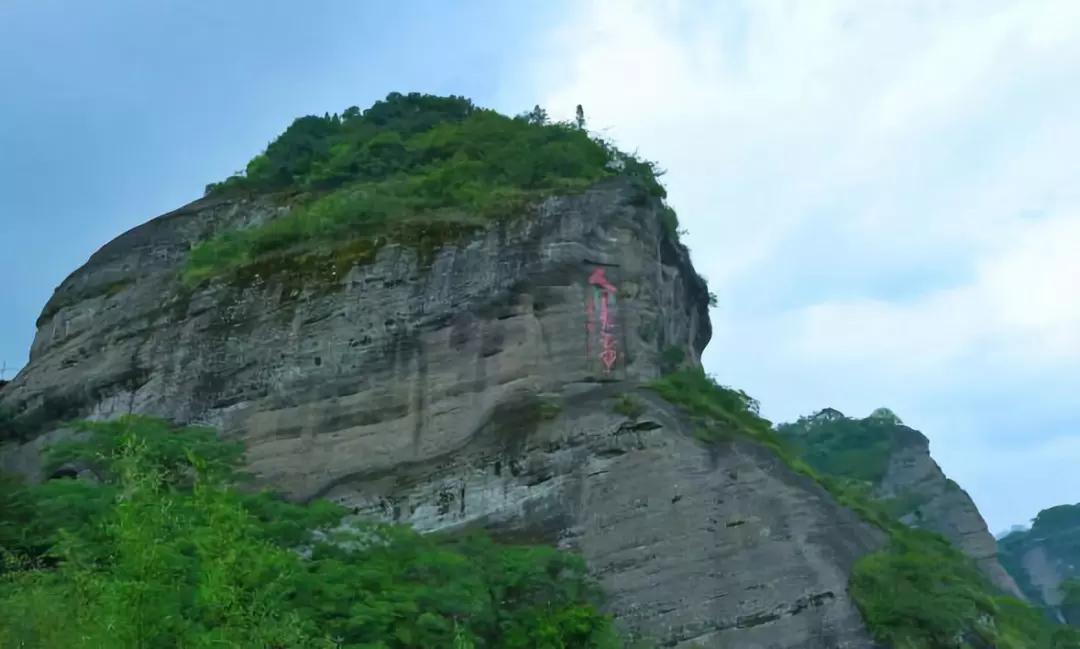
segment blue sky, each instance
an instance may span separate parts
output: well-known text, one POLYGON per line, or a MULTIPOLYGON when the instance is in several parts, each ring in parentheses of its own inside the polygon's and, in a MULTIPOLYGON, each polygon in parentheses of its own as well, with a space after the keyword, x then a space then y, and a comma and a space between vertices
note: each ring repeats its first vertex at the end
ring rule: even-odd
POLYGON ((513 64, 528 60, 530 36, 554 17, 550 3, 464 2, 449 10, 444 2, 379 3, 335 2, 187 2, 3 0, 0 6, 0 245, 6 285, 0 295, 0 360, 17 367, 25 363, 37 315, 54 288, 100 246, 125 230, 200 196, 205 185, 239 169, 297 116, 340 111, 351 105, 366 106, 394 90, 467 95, 490 106, 515 110, 536 99, 522 92, 511 105, 503 100, 504 80, 513 77, 513 64))
POLYGON ((98 2, 8 0, 0 6, 0 249, 6 283, 0 295, 0 361, 23 364, 37 314, 55 286, 102 244, 134 225, 198 197, 203 186, 239 168, 296 116, 368 105, 391 90, 462 94, 508 113, 540 103, 562 118, 582 103, 591 127, 660 162, 698 266, 720 298, 705 364, 719 379, 759 397, 765 415, 781 422, 829 405, 859 417, 884 404, 929 436, 935 457, 975 498, 994 531, 1025 521, 1045 506, 1080 500, 1080 187, 1076 179, 1076 152, 1080 150, 1080 4, 1069 0, 746 1, 412 2, 98 2))

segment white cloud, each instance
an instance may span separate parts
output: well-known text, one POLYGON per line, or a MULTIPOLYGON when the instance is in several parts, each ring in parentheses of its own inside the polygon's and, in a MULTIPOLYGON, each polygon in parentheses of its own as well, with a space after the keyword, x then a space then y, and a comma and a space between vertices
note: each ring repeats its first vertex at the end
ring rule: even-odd
POLYGON ((564 118, 582 103, 591 125, 664 164, 672 203, 689 231, 696 262, 721 299, 706 363, 722 380, 747 388, 773 417, 785 418, 830 404, 859 414, 886 403, 927 432, 942 463, 987 508, 995 529, 1032 516, 1030 508, 1080 498, 1080 478, 1071 494, 1047 489, 1003 507, 987 503, 1006 471, 1017 476, 1017 488, 1042 489, 1044 447, 1080 462, 1076 444, 1047 440, 1080 421, 1075 394, 1080 391, 1080 197, 1074 156, 1080 149, 1080 4, 1071 0, 839 1, 711 3, 595 1, 577 7, 522 82, 541 89, 536 100, 564 118), (1003 421, 1026 422, 1030 439, 1023 452, 1000 452, 994 444, 1017 442, 1016 426, 1002 432, 1003 421))

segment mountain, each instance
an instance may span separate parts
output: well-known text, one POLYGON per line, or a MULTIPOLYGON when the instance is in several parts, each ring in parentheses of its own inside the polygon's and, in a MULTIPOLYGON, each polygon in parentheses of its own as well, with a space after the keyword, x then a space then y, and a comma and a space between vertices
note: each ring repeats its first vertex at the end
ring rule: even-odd
POLYGON ((883 408, 862 419, 847 417, 835 409, 827 408, 811 416, 778 428, 780 435, 796 447, 812 466, 824 474, 866 482, 870 487, 873 497, 883 502, 893 516, 909 526, 939 533, 975 561, 985 576, 1002 592, 1022 598, 1022 591, 998 561, 996 544, 972 499, 957 483, 947 478, 930 454, 928 439, 921 433, 904 425, 894 413, 883 408))
POLYGON ((999 552, 1005 566, 1032 602, 1045 608, 1049 614, 1058 619, 1067 620, 1072 624, 1080 624, 1079 592, 1070 592, 1071 581, 1080 577, 1080 504, 1056 506, 1039 512, 1029 528, 1015 529, 997 541, 999 552))
POLYGON ((999 532, 994 535, 996 540, 999 540, 1004 537, 1015 532, 1023 532, 1028 530, 1030 528, 1028 526, 1017 524, 1013 524, 1009 529, 999 532))
POLYGON ((212 427, 225 439, 241 442, 254 480, 301 504, 326 499, 347 509, 352 520, 376 520, 445 535, 481 529, 503 543, 543 545, 579 554, 606 595, 604 607, 624 634, 671 646, 826 649, 882 647, 1073 647, 1033 609, 1011 596, 1019 592, 994 558, 993 542, 969 497, 945 478, 929 455, 927 439, 881 411, 867 420, 850 420, 832 410, 774 429, 748 395, 705 377, 699 358, 711 335, 708 286, 694 269, 654 166, 589 135, 582 124, 551 124, 540 109, 513 119, 475 107, 465 98, 394 94, 366 110, 300 118, 238 175, 207 188, 207 196, 127 232, 104 246, 59 286, 41 314, 28 365, 0 393, 0 468, 35 481, 97 474, 85 458, 48 466, 41 455, 48 446, 85 435, 70 419, 107 420, 131 414, 212 427))

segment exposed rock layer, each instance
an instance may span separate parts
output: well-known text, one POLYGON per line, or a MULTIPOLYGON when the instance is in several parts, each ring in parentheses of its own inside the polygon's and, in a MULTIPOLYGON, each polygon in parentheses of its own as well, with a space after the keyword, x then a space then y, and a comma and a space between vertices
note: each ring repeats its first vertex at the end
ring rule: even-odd
POLYGON ((1031 602, 1044 607, 1051 616, 1074 625, 1080 624, 1080 609, 1072 602, 1064 602, 1063 582, 1080 577, 1080 504, 1056 506, 1039 512, 1030 529, 1015 530, 998 540, 999 553, 1007 570, 1016 580, 1031 602))
POLYGON ((897 429, 898 444, 891 455, 886 473, 878 486, 877 494, 883 498, 906 497, 918 503, 915 509, 900 519, 907 524, 940 533, 966 554, 974 559, 981 570, 996 587, 1009 594, 1023 598, 1023 594, 1013 579, 1004 569, 998 560, 996 544, 976 506, 968 494, 953 481, 947 478, 930 454, 928 439, 917 431, 903 427, 897 429))
POLYGON ((376 515, 430 530, 481 524, 508 538, 540 539, 580 550, 611 597, 608 606, 626 630, 659 638, 665 646, 835 649, 873 646, 845 589, 855 559, 881 546, 883 537, 765 449, 739 440, 709 449, 690 437, 690 426, 673 407, 642 391, 645 413, 634 421, 613 412, 615 397, 660 374, 664 349, 680 346, 694 364, 710 336, 705 285, 691 268, 687 252, 661 228, 660 205, 626 182, 615 179, 580 195, 550 199, 528 214, 447 247, 427 261, 406 246, 384 246, 372 262, 341 271, 319 266, 304 274, 264 272, 218 280, 189 292, 176 279, 190 245, 222 230, 260 224, 282 213, 266 201, 204 200, 150 222, 108 244, 60 286, 40 319, 29 365, 0 394, 0 406, 44 424, 33 441, 9 441, 0 454, 0 465, 40 478, 40 446, 67 433, 53 421, 74 415, 101 418, 132 412, 212 425, 245 442, 251 467, 261 480, 295 498, 330 497, 367 516, 376 515), (614 361, 609 372, 600 354, 613 345, 614 361))

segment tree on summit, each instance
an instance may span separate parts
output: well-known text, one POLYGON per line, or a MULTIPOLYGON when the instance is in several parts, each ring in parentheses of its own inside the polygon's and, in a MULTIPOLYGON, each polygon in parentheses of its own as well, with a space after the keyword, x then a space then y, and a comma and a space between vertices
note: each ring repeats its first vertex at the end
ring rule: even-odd
POLYGON ((549 119, 548 116, 547 111, 537 104, 532 110, 520 116, 528 123, 542 126, 547 124, 549 119))
POLYGON ((889 422, 895 425, 902 425, 902 421, 894 412, 887 408, 883 407, 879 407, 872 412, 869 417, 871 419, 889 422))

